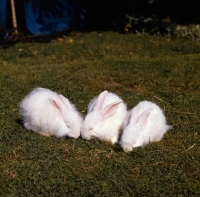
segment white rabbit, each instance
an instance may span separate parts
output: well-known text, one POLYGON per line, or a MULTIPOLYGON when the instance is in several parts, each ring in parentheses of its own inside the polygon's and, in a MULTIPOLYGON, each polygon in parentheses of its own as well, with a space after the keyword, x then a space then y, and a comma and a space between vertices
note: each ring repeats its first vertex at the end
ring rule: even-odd
POLYGON ((99 96, 94 98, 90 103, 88 109, 88 113, 85 118, 85 119, 82 124, 81 131, 81 137, 84 139, 89 140, 92 138, 99 138, 97 139, 108 141, 113 143, 113 144, 117 142, 121 131, 122 129, 124 119, 127 113, 126 105, 123 102, 116 94, 112 93, 108 93, 108 91, 103 91, 99 96))
POLYGON ((66 136, 74 138, 78 138, 80 135, 80 130, 83 119, 80 114, 76 109, 74 105, 70 103, 68 99, 61 95, 48 89, 42 88, 37 88, 32 91, 24 98, 20 104, 20 108, 19 110, 22 117, 23 124, 26 129, 34 131, 47 136, 64 137, 66 136))
POLYGON ((160 141, 165 133, 172 127, 166 124, 166 118, 163 112, 159 106, 149 101, 141 101, 138 105, 131 110, 125 119, 124 124, 124 130, 121 137, 120 142, 121 145, 125 152, 126 151, 132 151, 133 147, 137 147, 142 146, 150 142, 156 141, 160 141))

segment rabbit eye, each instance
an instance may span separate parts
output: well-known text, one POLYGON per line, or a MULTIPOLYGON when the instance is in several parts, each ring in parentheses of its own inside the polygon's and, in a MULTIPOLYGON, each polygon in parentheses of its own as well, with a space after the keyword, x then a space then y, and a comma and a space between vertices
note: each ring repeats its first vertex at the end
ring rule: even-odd
POLYGON ((66 124, 69 129, 70 129, 70 125, 68 124, 66 124))
POLYGON ((89 130, 93 130, 93 126, 90 125, 88 128, 89 130))

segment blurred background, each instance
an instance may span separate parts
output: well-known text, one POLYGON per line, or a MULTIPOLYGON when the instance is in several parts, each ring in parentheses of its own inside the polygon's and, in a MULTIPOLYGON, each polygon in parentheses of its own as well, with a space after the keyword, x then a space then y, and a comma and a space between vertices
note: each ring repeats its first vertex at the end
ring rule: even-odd
POLYGON ((174 33, 178 26, 183 25, 200 24, 200 14, 199 10, 200 2, 199 0, 98 0, 47 0, 1 0, 0 7, 0 32, 1 38, 7 38, 12 36, 14 31, 14 35, 47 35, 60 32, 79 31, 116 31, 122 33, 146 32, 152 34, 170 35, 174 33))

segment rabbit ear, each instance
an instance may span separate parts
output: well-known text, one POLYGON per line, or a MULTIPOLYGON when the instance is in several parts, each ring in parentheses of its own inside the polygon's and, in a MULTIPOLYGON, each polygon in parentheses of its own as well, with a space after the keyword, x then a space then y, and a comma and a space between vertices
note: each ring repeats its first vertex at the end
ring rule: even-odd
POLYGON ((62 101, 58 98, 52 98, 53 103, 56 108, 60 111, 63 109, 64 105, 62 101))
POLYGON ((148 120, 148 118, 150 114, 150 113, 152 110, 152 108, 150 108, 146 110, 139 116, 138 121, 138 122, 141 126, 141 127, 145 126, 148 120))
POLYGON ((59 98, 65 106, 66 107, 68 108, 66 109, 72 109, 72 105, 67 98, 66 98, 62 95, 61 94, 58 96, 59 98))
POLYGON ((137 106, 132 109, 130 122, 134 124, 137 122, 138 118, 139 110, 140 110, 140 106, 139 105, 137 106))
POLYGON ((101 110, 105 99, 108 94, 108 91, 106 90, 102 92, 99 96, 97 100, 97 103, 95 107, 95 110, 100 111, 101 110))
POLYGON ((122 100, 120 100, 115 102, 114 102, 104 107, 100 112, 102 118, 105 119, 113 115, 116 111, 120 104, 121 104, 122 100))

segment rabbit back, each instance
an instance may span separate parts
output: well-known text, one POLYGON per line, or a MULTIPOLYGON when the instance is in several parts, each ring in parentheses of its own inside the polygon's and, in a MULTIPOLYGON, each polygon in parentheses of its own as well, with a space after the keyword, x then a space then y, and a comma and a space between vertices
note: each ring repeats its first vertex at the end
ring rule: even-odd
POLYGON ((58 94, 47 89, 43 88, 37 88, 32 91, 24 98, 20 104, 20 112, 22 119, 23 124, 26 129, 34 131, 44 135, 53 135, 57 137, 61 137, 67 135, 68 131, 68 129, 59 110, 53 105, 52 100, 53 98, 57 99, 58 98, 58 94))

